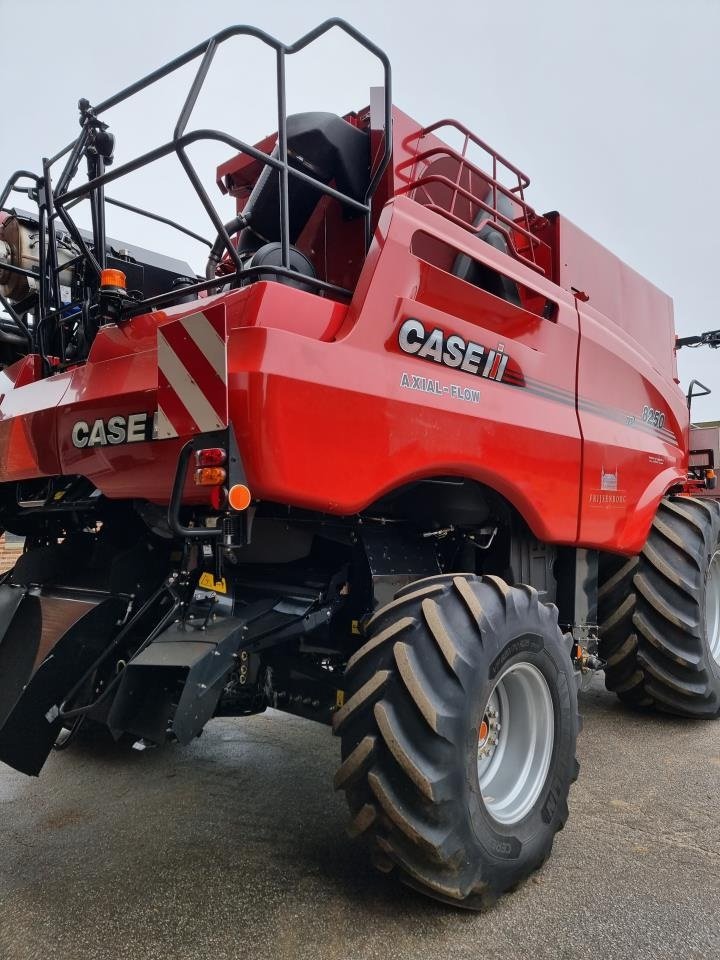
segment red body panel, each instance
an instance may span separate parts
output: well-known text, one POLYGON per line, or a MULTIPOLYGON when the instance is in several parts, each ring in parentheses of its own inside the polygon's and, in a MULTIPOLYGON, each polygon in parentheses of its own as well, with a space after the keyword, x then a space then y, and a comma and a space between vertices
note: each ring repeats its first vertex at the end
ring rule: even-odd
MULTIPOLYGON (((430 170, 416 154, 437 152, 442 142, 397 110, 394 117, 393 160, 376 196, 377 231, 361 270, 362 221, 341 219, 336 208, 321 202, 297 244, 314 257, 320 277, 355 286, 349 306, 275 282, 265 282, 100 328, 86 364, 41 380, 38 358, 29 357, 0 373, 0 477, 12 481, 59 474, 87 476, 107 497, 167 502, 184 434, 170 439, 78 447, 73 441, 73 426, 132 414, 153 416, 158 408, 158 330, 168 325, 164 339, 178 343, 179 320, 202 311, 212 312, 214 328, 226 334, 227 415, 235 430, 250 488, 256 498, 344 515, 362 510, 388 491, 418 479, 451 475, 486 483, 515 505, 539 540, 636 552, 642 547, 661 495, 687 476, 688 414, 676 380, 671 300, 563 218, 553 215, 533 221, 537 246, 518 233, 514 255, 500 251, 471 233, 479 207, 436 181, 413 191, 411 181, 430 170), (468 372, 399 348, 399 330, 409 317, 444 343, 453 336, 483 352, 483 363, 468 372), (452 264, 457 256, 472 257, 518 284, 520 307, 453 275, 452 264), (454 209, 454 221, 427 207, 454 209)), ((488 184, 449 159, 432 157, 437 171, 480 196, 488 184)), ((207 495, 188 486, 186 500, 201 500, 207 495)), ((223 167, 240 177, 243 167, 232 163, 223 167)))
POLYGON ((659 499, 668 488, 687 473, 688 414, 686 401, 677 384, 672 303, 670 298, 561 216, 557 220, 559 282, 565 289, 582 291, 578 301, 580 324, 580 350, 578 372, 578 406, 583 439, 583 471, 581 501, 580 540, 612 548, 617 544, 640 546, 644 541, 659 499))
POLYGON ((682 476, 684 423, 679 403, 668 410, 664 433, 622 420, 667 394, 667 378, 638 358, 637 349, 588 303, 578 313, 573 295, 411 200, 402 197, 386 206, 376 239, 350 307, 275 283, 265 283, 100 329, 87 363, 73 370, 13 388, 18 366, 1 374, 0 469, 7 480, 57 473, 87 475, 107 497, 167 500, 182 439, 77 449, 70 440, 74 422, 157 409, 157 327, 222 301, 227 315, 229 408, 252 491, 256 497, 339 514, 353 514, 393 488, 420 478, 449 475, 476 479, 498 490, 524 515, 536 535, 543 540, 636 550, 643 543, 658 497, 682 476), (413 236, 422 230, 493 266, 558 304, 555 319, 545 319, 499 299, 410 253, 413 236), (506 382, 496 382, 402 353, 396 340, 399 327, 407 317, 494 349, 501 344, 509 357, 506 382), (602 469, 617 472, 622 501, 590 503, 602 469), (402 386, 403 373, 440 384, 440 394, 402 386), (479 401, 473 403, 442 392, 444 386, 479 390, 479 401), (575 402, 577 373, 580 377, 580 411, 575 402))

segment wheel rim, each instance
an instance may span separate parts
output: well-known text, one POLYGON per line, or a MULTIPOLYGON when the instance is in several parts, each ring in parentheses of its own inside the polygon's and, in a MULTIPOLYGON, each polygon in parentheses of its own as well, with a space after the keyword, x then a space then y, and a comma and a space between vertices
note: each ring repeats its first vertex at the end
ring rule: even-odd
POLYGON ((489 697, 479 729, 477 766, 480 789, 486 809, 494 820, 503 825, 515 824, 526 816, 537 800, 547 779, 554 743, 554 707, 548 683, 539 669, 530 663, 518 663, 505 670, 498 679, 489 697))
POLYGON ((706 584, 706 593, 705 597, 706 609, 705 623, 710 652, 716 662, 720 664, 720 551, 716 551, 710 562, 706 584))

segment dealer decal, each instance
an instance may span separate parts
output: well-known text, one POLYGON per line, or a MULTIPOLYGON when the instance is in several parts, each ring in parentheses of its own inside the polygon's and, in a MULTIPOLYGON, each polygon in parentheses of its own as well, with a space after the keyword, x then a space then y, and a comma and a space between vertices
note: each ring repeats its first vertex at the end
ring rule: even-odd
POLYGON ((587 497, 588 503, 593 506, 607 506, 609 507, 623 505, 627 503, 627 495, 624 490, 620 486, 619 471, 617 467, 613 470, 605 471, 604 466, 601 466, 600 477, 600 489, 590 489, 587 497))
POLYGON ((73 425, 71 435, 73 446, 79 449, 93 447, 142 442, 154 439, 156 435, 156 416, 145 412, 126 415, 116 415, 106 419, 97 419, 93 421, 80 420, 73 425))
POLYGON ((398 335, 398 343, 401 350, 408 354, 490 380, 502 381, 505 373, 509 358, 504 352, 503 344, 492 349, 454 334, 448 335, 441 329, 435 328, 427 332, 422 322, 414 318, 408 318, 401 325, 398 335))

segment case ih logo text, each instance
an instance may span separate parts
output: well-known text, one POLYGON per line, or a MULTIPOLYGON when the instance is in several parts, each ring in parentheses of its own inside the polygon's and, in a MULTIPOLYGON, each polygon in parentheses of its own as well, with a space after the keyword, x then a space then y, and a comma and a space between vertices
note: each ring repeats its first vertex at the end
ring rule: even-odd
POLYGON ((401 325, 398 336, 398 342, 401 349, 408 354, 488 379, 502 381, 509 359, 502 349, 489 349, 482 345, 472 341, 466 341, 461 336, 453 334, 448 336, 441 329, 436 328, 427 333, 422 322, 414 318, 408 318, 401 325))
POLYGON ((126 416, 120 415, 113 416, 106 420, 98 419, 90 423, 86 421, 78 421, 73 425, 71 437, 73 445, 77 448, 93 447, 129 443, 142 442, 153 438, 153 418, 148 412, 130 414, 126 416))

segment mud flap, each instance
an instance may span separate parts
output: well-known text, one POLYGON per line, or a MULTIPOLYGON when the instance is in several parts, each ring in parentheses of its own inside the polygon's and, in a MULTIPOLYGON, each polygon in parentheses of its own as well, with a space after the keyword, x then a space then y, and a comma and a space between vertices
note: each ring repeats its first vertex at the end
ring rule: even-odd
POLYGON ((0 760, 28 775, 38 775, 62 726, 58 713, 59 705, 117 632, 119 623, 125 612, 127 601, 117 597, 77 592, 52 593, 38 589, 3 585, 0 589, 0 760))
POLYGON ((235 664, 235 656, 246 636, 246 621, 233 617, 226 617, 210 623, 205 629, 190 629, 177 622, 168 628, 127 665, 107 719, 107 724, 115 735, 123 732, 157 743, 163 743, 169 738, 175 738, 182 744, 187 744, 200 733, 205 724, 214 714, 228 675, 235 664))
POLYGON ((26 636, 39 639, 40 635, 39 607, 32 603, 25 604, 23 613, 18 616, 19 609, 27 595, 27 590, 23 587, 3 585, 0 589, 0 731, 2 729, 25 684, 32 673, 37 651, 37 644, 32 642, 27 643, 22 639, 26 636))

